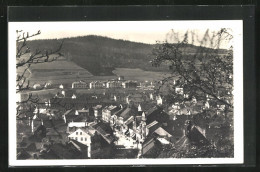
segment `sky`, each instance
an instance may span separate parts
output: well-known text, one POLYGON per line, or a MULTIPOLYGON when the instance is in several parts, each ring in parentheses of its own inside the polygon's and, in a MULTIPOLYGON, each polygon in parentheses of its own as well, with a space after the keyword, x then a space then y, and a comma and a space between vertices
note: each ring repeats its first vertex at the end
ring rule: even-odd
MULTIPOLYGON (((151 44, 155 44, 157 40, 158 41, 165 41, 167 33, 169 33, 172 29, 182 35, 188 30, 197 32, 200 39, 208 28, 211 32, 220 30, 222 28, 231 28, 235 29, 236 25, 234 23, 232 26, 232 21, 226 21, 217 20, 213 21, 112 21, 78 22, 10 22, 14 25, 13 29, 14 28, 25 31, 23 32, 35 33, 39 30, 41 30, 41 34, 32 39, 58 39, 62 38, 71 37, 91 35, 95 35, 104 36, 116 39, 120 39, 151 44)), ((195 44, 199 44, 197 41, 195 44)), ((225 47, 227 45, 222 45, 225 47)))

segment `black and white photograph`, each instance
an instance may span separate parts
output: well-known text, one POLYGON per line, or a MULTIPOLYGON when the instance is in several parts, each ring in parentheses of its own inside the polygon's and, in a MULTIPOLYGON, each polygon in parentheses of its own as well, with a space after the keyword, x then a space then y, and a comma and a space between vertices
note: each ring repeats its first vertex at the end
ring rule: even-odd
POLYGON ((213 164, 243 163, 243 24, 242 20, 181 20, 177 21, 112 21, 50 22, 9 22, 9 58, 9 164, 14 166, 39 165, 112 165, 161 164, 213 164))

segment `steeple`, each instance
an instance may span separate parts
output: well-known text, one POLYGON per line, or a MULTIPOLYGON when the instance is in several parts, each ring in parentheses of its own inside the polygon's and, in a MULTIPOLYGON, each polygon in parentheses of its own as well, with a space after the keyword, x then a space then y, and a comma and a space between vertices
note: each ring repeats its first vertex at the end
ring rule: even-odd
POLYGON ((150 93, 150 100, 151 100, 155 99, 153 97, 153 95, 154 94, 150 93))
POLYGON ((138 110, 139 112, 142 111, 141 105, 139 103, 138 110))

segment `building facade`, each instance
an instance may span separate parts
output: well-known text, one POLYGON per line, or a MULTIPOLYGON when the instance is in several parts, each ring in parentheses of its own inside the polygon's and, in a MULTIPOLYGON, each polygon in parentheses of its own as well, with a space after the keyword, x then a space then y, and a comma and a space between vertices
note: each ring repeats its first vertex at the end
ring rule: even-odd
POLYGON ((72 84, 72 88, 75 89, 85 89, 89 88, 89 84, 85 83, 87 82, 80 81, 78 82, 73 82, 72 84))

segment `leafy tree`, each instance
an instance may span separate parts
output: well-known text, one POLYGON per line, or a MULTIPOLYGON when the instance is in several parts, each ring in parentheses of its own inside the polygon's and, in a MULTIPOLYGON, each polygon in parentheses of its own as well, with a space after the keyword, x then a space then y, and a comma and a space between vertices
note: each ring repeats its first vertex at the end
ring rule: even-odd
MULTIPOLYGON (((40 30, 33 34, 28 33, 30 32, 25 32, 22 30, 17 30, 16 33, 17 33, 16 44, 17 49, 16 50, 16 90, 17 95, 22 95, 24 91, 29 90, 32 86, 29 79, 30 67, 35 64, 46 63, 53 62, 54 61, 62 55, 60 51, 62 47, 63 43, 60 43, 59 47, 58 47, 54 50, 42 50, 38 49, 37 47, 35 51, 30 50, 32 49, 28 45, 28 40, 37 36, 41 34, 40 30)), ((33 95, 30 93, 26 98, 22 99, 22 98, 16 102, 17 106, 16 108, 17 112, 16 114, 17 118, 20 118, 22 114, 25 114, 30 115, 34 109, 36 105, 40 104, 40 99, 37 95, 33 95)))
MULTIPOLYGON (((198 34, 192 31, 187 31, 181 38, 179 33, 171 32, 167 35, 166 41, 162 42, 157 42, 156 46, 153 50, 153 55, 154 59, 151 61, 152 65, 156 67, 162 64, 168 64, 172 75, 162 80, 162 85, 172 83, 174 77, 176 81, 175 87, 182 87, 185 93, 189 95, 189 97, 195 96, 197 99, 206 100, 206 96, 217 103, 224 104, 227 111, 233 109, 232 95, 233 85, 233 51, 231 46, 229 50, 220 49, 220 47, 230 42, 233 37, 230 33, 229 29, 224 28, 216 32, 210 32, 208 29, 200 40, 198 34), (199 42, 200 46, 198 47, 196 52, 190 52, 190 48, 195 42, 199 42)), ((182 98, 173 91, 168 94, 168 103, 173 103, 182 98)))

